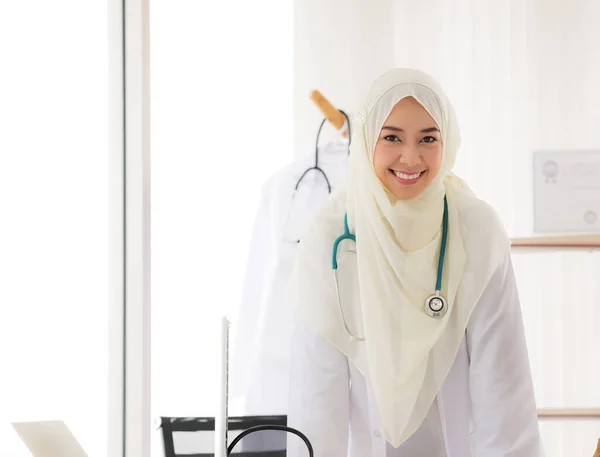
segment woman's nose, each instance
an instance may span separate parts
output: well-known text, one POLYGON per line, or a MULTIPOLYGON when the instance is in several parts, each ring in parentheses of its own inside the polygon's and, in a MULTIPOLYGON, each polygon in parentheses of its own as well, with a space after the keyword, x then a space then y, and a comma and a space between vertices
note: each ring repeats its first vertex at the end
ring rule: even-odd
POLYGON ((400 159, 400 162, 408 167, 413 167, 420 164, 422 160, 418 150, 412 147, 407 147, 403 149, 400 159))

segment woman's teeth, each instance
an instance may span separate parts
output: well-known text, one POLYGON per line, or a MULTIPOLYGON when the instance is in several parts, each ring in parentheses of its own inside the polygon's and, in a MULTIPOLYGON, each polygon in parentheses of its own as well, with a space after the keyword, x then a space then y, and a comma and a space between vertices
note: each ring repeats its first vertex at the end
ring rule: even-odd
POLYGON ((418 178, 422 172, 417 173, 413 174, 408 174, 400 172, 393 170, 394 174, 400 178, 402 179, 409 180, 413 180, 418 178))

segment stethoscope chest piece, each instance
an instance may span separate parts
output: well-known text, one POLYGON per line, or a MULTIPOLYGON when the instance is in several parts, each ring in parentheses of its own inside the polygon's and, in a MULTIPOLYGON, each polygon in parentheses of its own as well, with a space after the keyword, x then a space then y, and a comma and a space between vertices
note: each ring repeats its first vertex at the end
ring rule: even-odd
POLYGON ((425 304, 425 310, 428 315, 433 318, 441 318, 447 313, 448 309, 447 302, 445 298, 438 294, 434 294, 426 299, 425 304))

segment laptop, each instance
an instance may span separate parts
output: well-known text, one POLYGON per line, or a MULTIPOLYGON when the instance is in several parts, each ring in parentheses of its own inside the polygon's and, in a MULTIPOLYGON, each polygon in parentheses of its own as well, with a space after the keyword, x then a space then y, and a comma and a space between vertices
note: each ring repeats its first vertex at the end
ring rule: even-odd
POLYGON ((219 373, 220 379, 220 383, 219 408, 215 417, 215 457, 227 457, 228 428, 229 400, 228 392, 229 376, 229 332, 230 324, 227 318, 223 317, 221 321, 220 345, 220 369, 219 373))
POLYGON ((57 420, 53 421, 17 422, 11 424, 31 453, 33 457, 88 457, 87 454, 63 421, 57 420))

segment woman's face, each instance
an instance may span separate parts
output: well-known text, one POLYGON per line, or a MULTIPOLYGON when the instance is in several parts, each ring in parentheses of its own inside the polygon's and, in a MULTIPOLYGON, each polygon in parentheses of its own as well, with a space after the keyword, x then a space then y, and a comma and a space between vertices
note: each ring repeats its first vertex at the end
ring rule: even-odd
POLYGON ((397 198, 401 200, 411 199, 419 195, 437 175, 440 169, 442 160, 442 140, 441 133, 436 123, 423 106, 410 96, 403 99, 395 105, 381 130, 375 146, 373 162, 376 174, 383 185, 397 198))

